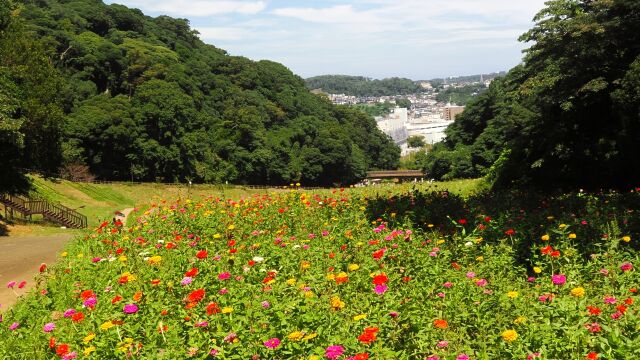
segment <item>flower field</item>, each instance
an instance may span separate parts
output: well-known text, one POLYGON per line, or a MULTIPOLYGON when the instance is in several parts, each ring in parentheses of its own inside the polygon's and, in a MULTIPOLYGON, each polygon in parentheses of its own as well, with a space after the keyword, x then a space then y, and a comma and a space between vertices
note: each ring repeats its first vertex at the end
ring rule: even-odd
MULTIPOLYGON (((107 222, 69 246, 55 266, 42 266, 36 290, 10 310, 0 308, 0 357, 10 359, 104 359, 127 358, 164 359, 549 359, 640 359, 640 307, 637 242, 638 193, 626 193, 623 200, 608 194, 590 195, 583 210, 575 211, 561 199, 531 211, 514 208, 494 213, 481 207, 462 204, 463 214, 448 213, 446 205, 440 214, 426 213, 419 221, 411 217, 419 212, 413 195, 391 201, 391 194, 376 195, 373 190, 339 189, 331 191, 309 192, 301 190, 258 195, 236 201, 213 198, 158 203, 139 215, 138 226, 127 228, 107 222)), ((450 201, 452 196, 440 194, 433 199, 450 201)), ((19 286, 20 278, 5 286, 19 286)))

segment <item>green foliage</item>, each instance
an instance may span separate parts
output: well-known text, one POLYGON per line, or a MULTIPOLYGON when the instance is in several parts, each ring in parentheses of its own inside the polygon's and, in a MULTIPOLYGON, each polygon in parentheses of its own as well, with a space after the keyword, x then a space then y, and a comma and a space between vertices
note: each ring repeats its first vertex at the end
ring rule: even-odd
POLYGON ((309 89, 320 89, 326 93, 337 94, 343 94, 355 96, 383 96, 404 95, 422 92, 422 88, 412 80, 403 78, 390 78, 379 80, 358 76, 336 75, 323 75, 305 79, 306 85, 309 89))
MULTIPOLYGON (((338 108, 323 98, 307 91, 303 80, 280 64, 268 61, 253 62, 245 58, 228 56, 224 51, 203 43, 186 20, 163 16, 152 18, 143 15, 140 11, 92 0, 63 1, 59 0, 37 1, 24 0, 20 13, 30 32, 36 34, 50 58, 34 56, 25 48, 21 48, 24 57, 54 64, 64 76, 65 82, 36 79, 43 91, 60 101, 64 115, 53 101, 32 101, 32 113, 25 117, 25 126, 36 120, 38 124, 47 124, 48 118, 66 119, 62 134, 54 133, 57 128, 47 125, 48 134, 31 131, 25 139, 26 154, 38 154, 45 145, 54 154, 62 152, 65 165, 87 165, 99 179, 115 180, 221 182, 281 184, 293 181, 313 185, 348 184, 362 179, 369 168, 391 168, 398 164, 399 152, 398 148, 377 129, 372 118, 338 108)), ((50 172, 56 172, 60 159, 47 162, 50 172)))
MULTIPOLYGON (((462 173, 473 177, 486 174, 492 168, 496 187, 531 186, 547 188, 582 188, 625 187, 640 181, 640 144, 637 140, 640 136, 640 99, 638 95, 638 68, 640 49, 637 45, 640 39, 640 3, 623 0, 601 1, 556 0, 551 2, 535 17, 536 25, 520 39, 533 44, 526 50, 523 64, 511 70, 505 78, 493 82, 489 90, 470 103, 465 111, 448 130, 445 148, 430 154, 431 164, 451 163, 453 153, 462 158, 466 168, 471 167, 471 171, 462 173), (498 165, 494 166, 501 154, 505 154, 498 165)), ((462 175, 442 165, 437 173, 448 178, 462 175)))
POLYGON ((486 88, 484 84, 475 84, 471 85, 467 85, 459 87, 448 87, 448 88, 438 92, 436 99, 437 101, 442 102, 456 104, 463 106, 470 102, 480 94, 486 91, 486 88))
POLYGON ((407 145, 411 148, 420 148, 425 146, 424 138, 421 136, 410 136, 407 140, 407 145))
POLYGON ((384 116, 388 115, 394 107, 394 105, 389 102, 380 103, 379 101, 374 104, 356 104, 351 106, 355 108, 364 112, 373 117, 384 116))

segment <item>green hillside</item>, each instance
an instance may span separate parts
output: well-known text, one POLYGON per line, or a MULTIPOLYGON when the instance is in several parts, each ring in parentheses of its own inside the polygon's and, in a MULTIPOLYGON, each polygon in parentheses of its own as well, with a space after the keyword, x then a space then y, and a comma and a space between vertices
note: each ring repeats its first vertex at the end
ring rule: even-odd
POLYGON ((343 94, 355 96, 387 96, 413 94, 422 91, 421 87, 416 83, 410 79, 402 78, 372 79, 360 76, 336 75, 323 75, 305 79, 306 85, 309 89, 320 89, 326 93, 335 94, 343 94))
POLYGON ((1 129, 13 129, 0 137, 14 170, 0 177, 0 188, 12 188, 21 178, 16 174, 21 167, 55 173, 60 166, 85 165, 98 178, 111 180, 223 182, 263 184, 281 184, 298 181, 308 184, 352 183, 363 177, 368 169, 396 167, 400 150, 377 128, 373 119, 356 110, 334 106, 327 99, 308 92, 302 79, 280 64, 269 61, 254 62, 242 57, 229 56, 225 51, 203 43, 186 20, 162 16, 155 18, 146 16, 138 10, 94 0, 56 0, 24 1, 0 0, 0 96, 7 105, 0 109, 1 129))

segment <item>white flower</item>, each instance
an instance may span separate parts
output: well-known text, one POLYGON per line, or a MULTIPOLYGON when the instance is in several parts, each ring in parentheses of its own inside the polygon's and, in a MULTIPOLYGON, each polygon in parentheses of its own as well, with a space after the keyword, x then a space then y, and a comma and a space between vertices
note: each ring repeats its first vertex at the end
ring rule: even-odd
POLYGON ((470 247, 474 245, 473 242, 469 241, 465 243, 466 248, 467 247, 470 247))
POLYGON ((264 258, 259 256, 254 256, 252 260, 258 263, 262 262, 263 260, 264 262, 264 258))

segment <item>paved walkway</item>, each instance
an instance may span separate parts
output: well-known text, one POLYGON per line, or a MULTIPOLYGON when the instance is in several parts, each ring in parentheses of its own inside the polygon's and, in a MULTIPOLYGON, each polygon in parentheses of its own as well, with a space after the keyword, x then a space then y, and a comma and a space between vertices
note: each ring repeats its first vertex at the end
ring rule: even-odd
POLYGON ((50 266, 56 259, 58 253, 61 252, 66 244, 73 236, 72 234, 59 234, 47 236, 16 236, 0 237, 0 304, 2 304, 2 311, 16 302, 16 296, 11 289, 7 288, 6 284, 10 281, 15 281, 18 283, 25 280, 28 284, 22 289, 14 288, 16 292, 20 295, 27 293, 34 285, 34 277, 38 272, 41 263, 45 263, 50 266))
MULTIPOLYGON (((50 266, 54 263, 58 255, 64 248, 67 243, 73 238, 73 234, 63 234, 36 236, 0 236, 0 303, 2 306, 0 312, 4 311, 16 302, 17 298, 13 291, 5 285, 12 280, 17 282, 26 281, 27 285, 22 289, 18 289, 17 285, 13 288, 18 295, 26 294, 34 285, 34 277, 38 274, 40 265, 44 263, 50 266)), ((120 211, 126 216, 120 219, 125 225, 129 214, 133 211, 133 207, 120 211)))

